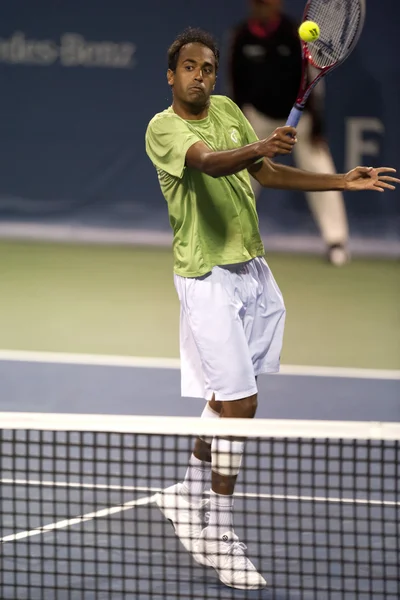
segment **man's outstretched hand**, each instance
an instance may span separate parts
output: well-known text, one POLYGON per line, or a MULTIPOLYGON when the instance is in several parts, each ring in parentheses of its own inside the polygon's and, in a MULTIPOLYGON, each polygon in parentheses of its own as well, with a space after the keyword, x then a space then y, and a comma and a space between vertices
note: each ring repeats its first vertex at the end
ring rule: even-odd
POLYGON ((386 189, 395 190, 395 183, 400 183, 400 179, 387 175, 387 173, 396 173, 396 169, 387 167, 381 167, 377 168, 369 167, 357 167, 350 171, 344 176, 345 184, 345 190, 353 191, 366 190, 372 190, 382 192, 386 189))

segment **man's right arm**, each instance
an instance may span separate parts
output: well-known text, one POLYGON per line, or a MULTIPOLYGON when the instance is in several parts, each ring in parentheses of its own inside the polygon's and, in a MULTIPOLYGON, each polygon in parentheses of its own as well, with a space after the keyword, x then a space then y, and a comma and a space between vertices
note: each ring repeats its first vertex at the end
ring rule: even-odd
POLYGON ((200 171, 214 178, 231 175, 236 173, 249 167, 262 158, 272 158, 278 155, 285 155, 291 152, 296 141, 295 136, 297 131, 292 127, 282 127, 276 129, 270 137, 244 146, 236 149, 223 151, 213 151, 202 141, 197 142, 190 147, 186 153, 185 163, 187 167, 200 171))

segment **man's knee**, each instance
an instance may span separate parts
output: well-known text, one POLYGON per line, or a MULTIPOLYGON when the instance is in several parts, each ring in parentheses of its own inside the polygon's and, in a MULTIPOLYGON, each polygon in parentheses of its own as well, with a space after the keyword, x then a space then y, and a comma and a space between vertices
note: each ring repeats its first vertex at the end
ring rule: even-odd
POLYGON ((222 402, 220 401, 216 401, 215 398, 215 394, 213 394, 212 398, 209 402, 208 400, 208 405, 211 410, 218 414, 221 414, 222 406, 222 402))
POLYGON ((231 401, 223 401, 222 406, 221 417, 230 418, 252 418, 255 416, 258 404, 257 394, 239 400, 231 401))

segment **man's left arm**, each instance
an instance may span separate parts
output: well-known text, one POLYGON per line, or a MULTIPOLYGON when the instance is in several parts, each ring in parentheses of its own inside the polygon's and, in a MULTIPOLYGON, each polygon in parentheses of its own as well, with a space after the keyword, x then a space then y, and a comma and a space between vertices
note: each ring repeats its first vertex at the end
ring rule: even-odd
POLYGON ((273 162, 265 157, 262 163, 258 163, 248 168, 252 176, 264 187, 278 189, 305 191, 326 191, 337 190, 342 191, 346 190, 351 191, 363 190, 367 189, 382 192, 386 189, 395 189, 395 184, 400 182, 400 180, 387 174, 396 172, 394 168, 384 167, 377 168, 367 167, 357 167, 345 174, 322 174, 309 172, 273 162))

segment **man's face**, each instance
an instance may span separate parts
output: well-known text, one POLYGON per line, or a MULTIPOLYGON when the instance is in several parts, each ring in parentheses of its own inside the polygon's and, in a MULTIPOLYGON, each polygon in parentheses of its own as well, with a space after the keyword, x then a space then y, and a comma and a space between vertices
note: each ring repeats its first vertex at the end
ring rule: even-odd
POLYGON ((251 0, 251 12, 253 17, 260 20, 267 20, 279 14, 282 8, 282 0, 251 0))
POLYGON ((179 54, 176 70, 175 72, 168 70, 167 77, 169 86, 173 86, 174 98, 187 104, 200 107, 206 104, 215 85, 216 77, 215 59, 214 54, 210 48, 198 43, 190 43, 182 47, 179 54))

